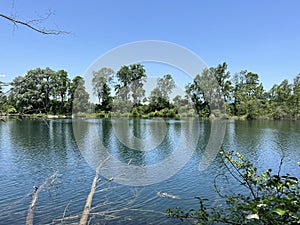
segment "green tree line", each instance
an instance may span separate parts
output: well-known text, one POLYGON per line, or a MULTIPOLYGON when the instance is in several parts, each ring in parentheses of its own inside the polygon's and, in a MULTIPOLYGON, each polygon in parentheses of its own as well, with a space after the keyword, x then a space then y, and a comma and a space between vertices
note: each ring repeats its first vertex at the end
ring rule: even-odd
POLYGON ((23 76, 18 76, 11 81, 9 91, 5 94, 0 82, 0 109, 2 113, 32 114, 37 113, 70 115, 74 113, 95 111, 100 115, 109 116, 113 113, 119 115, 124 115, 136 117, 194 117, 207 118, 211 116, 236 117, 241 117, 249 119, 263 118, 284 119, 298 119, 300 115, 300 73, 295 77, 292 83, 284 79, 280 84, 276 84, 267 92, 259 79, 258 74, 244 70, 233 75, 227 70, 227 63, 225 62, 215 67, 204 69, 201 74, 196 75, 192 82, 185 85, 185 96, 178 95, 170 99, 176 86, 175 82, 171 74, 166 74, 158 78, 150 94, 146 96, 144 85, 147 80, 146 70, 142 64, 124 65, 116 72, 110 68, 102 68, 97 71, 93 71, 92 78, 93 93, 97 98, 97 102, 89 102, 90 95, 86 92, 84 77, 78 76, 70 79, 66 70, 55 71, 49 68, 42 69, 38 68, 29 71, 23 76))

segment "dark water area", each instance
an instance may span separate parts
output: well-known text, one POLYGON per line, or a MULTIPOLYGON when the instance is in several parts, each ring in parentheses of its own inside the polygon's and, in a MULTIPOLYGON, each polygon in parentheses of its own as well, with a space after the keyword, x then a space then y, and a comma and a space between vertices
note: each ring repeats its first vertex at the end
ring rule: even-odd
MULTIPOLYGON (((93 198, 89 220, 90 224, 184 224, 177 220, 170 219, 165 215, 167 208, 179 206, 188 209, 197 207, 197 200, 193 197, 198 196, 210 199, 209 204, 218 205, 220 200, 214 189, 213 183, 215 176, 224 172, 225 168, 219 156, 207 149, 207 145, 215 140, 218 132, 212 130, 213 125, 211 121, 186 120, 72 120, 25 120, 0 121, 0 224, 26 224, 27 215, 34 191, 33 186, 40 187, 52 174, 57 174, 54 179, 49 179, 40 191, 34 209, 33 224, 62 224, 78 223, 91 187, 97 165, 110 156, 101 169, 97 188, 93 198), (202 157, 208 153, 206 168, 199 170, 205 163, 202 157), (158 195, 165 192, 175 198, 158 195), (62 222, 61 218, 69 219, 62 222)), ((246 156, 262 171, 269 168, 277 172, 282 155, 284 157, 281 172, 300 176, 297 164, 300 159, 300 121, 226 121, 225 134, 222 142, 225 149, 238 151, 246 156)), ((226 183, 221 180, 218 184, 228 191, 237 192, 241 190, 240 185, 233 183, 226 183)))

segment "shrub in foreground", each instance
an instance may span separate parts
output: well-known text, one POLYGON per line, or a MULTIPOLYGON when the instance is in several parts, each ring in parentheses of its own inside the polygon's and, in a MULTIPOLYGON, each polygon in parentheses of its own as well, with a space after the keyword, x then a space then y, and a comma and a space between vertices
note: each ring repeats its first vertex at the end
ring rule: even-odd
MULTIPOLYGON (((259 174, 256 167, 242 155, 236 152, 229 152, 222 150, 220 153, 224 163, 231 176, 238 182, 246 188, 246 192, 242 194, 222 195, 216 185, 216 191, 226 202, 225 206, 207 207, 204 203, 209 200, 198 197, 199 203, 199 208, 185 211, 179 207, 168 210, 168 216, 186 220, 194 224, 281 224, 300 224, 300 187, 298 179, 288 174, 280 176, 280 172, 273 174, 271 168, 259 174)), ((283 163, 281 160, 280 168, 283 163)))

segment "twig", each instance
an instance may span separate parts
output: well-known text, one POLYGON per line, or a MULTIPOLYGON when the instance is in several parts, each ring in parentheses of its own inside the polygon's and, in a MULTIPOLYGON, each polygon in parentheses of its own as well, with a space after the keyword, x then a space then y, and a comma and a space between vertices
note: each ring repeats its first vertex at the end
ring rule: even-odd
POLYGON ((47 17, 43 18, 36 19, 25 22, 26 21, 19 20, 15 18, 12 16, 8 16, 0 13, 0 17, 1 17, 10 21, 15 25, 15 27, 19 24, 23 26, 25 26, 39 33, 47 35, 57 35, 66 34, 70 34, 70 32, 63 31, 59 30, 49 30, 37 27, 32 25, 33 24, 39 23, 44 20, 45 20, 53 14, 48 14, 47 17))
POLYGON ((220 197, 225 198, 225 197, 223 194, 222 196, 221 189, 218 189, 217 180, 219 176, 224 176, 225 177, 227 182, 228 182, 228 177, 224 174, 218 174, 214 179, 214 187, 216 192, 220 197))
MULTIPOLYGON (((226 169, 234 179, 242 185, 244 185, 244 181, 243 183, 232 171, 227 164, 223 157, 221 157, 223 164, 226 168, 226 169)), ((225 155, 224 154, 225 160, 226 158, 229 162, 234 168, 237 172, 239 172, 237 168, 233 164, 230 158, 229 158, 225 155)), ((242 177, 240 173, 239 176, 241 176, 242 177)), ((222 150, 222 151, 226 152, 223 150, 222 150)))
POLYGON ((64 210, 62 219, 63 221, 68 207, 71 202, 71 200, 70 200, 64 210))
MULTIPOLYGON (((225 153, 224 156, 228 161, 238 175, 242 178, 244 182, 243 182, 233 174, 233 173, 227 165, 225 161, 223 161, 226 168, 233 177, 242 185, 249 189, 250 192, 253 197, 253 198, 257 198, 257 195, 255 193, 251 184, 247 178, 248 177, 243 177, 243 175, 240 171, 240 170, 234 162, 234 159, 228 157, 225 153)), ((222 159, 223 160, 223 157, 222 159)))
POLYGON ((280 162, 277 175, 280 176, 281 171, 284 159, 285 159, 285 155, 284 150, 282 144, 276 141, 276 145, 277 143, 280 147, 281 152, 282 154, 281 155, 280 162))
POLYGON ((67 220, 79 218, 79 217, 83 215, 80 214, 75 215, 62 218, 54 219, 53 218, 53 222, 62 222, 67 220))

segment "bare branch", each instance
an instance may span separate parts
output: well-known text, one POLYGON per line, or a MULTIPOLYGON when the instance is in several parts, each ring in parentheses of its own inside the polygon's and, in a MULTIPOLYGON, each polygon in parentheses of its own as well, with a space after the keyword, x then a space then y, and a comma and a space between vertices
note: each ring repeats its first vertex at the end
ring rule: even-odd
POLYGON ((99 175, 100 170, 104 164, 110 157, 107 157, 106 159, 101 162, 100 163, 97 168, 96 171, 95 176, 93 180, 90 192, 86 200, 86 202, 79 224, 84 225, 87 223, 87 220, 90 213, 90 210, 93 197, 97 187, 97 183, 99 175))
POLYGON ((58 173, 56 172, 50 176, 47 178, 46 179, 43 184, 42 184, 38 187, 34 186, 34 192, 32 196, 32 200, 29 206, 29 208, 26 220, 26 225, 32 225, 33 223, 33 217, 35 204, 36 204, 39 192, 43 191, 42 190, 49 182, 51 180, 50 184, 53 180, 57 179, 57 177, 58 173))
POLYGON ((0 81, 0 86, 10 86, 12 84, 8 82, 4 82, 0 81))
POLYGON ((26 23, 31 24, 39 24, 45 21, 51 17, 51 16, 55 15, 54 12, 49 11, 48 13, 43 16, 38 15, 38 18, 34 19, 31 20, 26 22, 26 23))
POLYGON ((34 25, 39 24, 46 20, 51 16, 54 14, 50 12, 44 17, 40 17, 40 18, 27 21, 24 21, 16 19, 14 16, 8 16, 1 13, 0 12, 0 17, 4 18, 4 19, 8 20, 13 23, 16 28, 19 24, 21 25, 29 28, 39 33, 41 33, 47 35, 57 35, 66 34, 70 34, 70 32, 58 30, 41 28, 40 28, 34 25))

